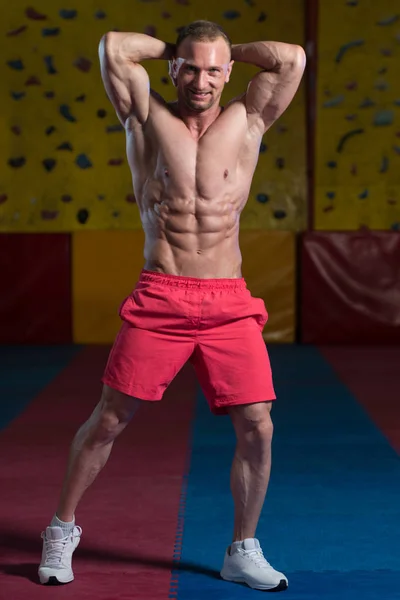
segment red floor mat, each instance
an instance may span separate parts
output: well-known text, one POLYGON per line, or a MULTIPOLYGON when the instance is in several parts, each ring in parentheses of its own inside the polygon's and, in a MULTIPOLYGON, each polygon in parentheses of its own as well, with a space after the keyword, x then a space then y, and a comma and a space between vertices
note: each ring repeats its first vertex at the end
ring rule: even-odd
POLYGON ((0 454, 3 458, 0 467, 2 490, 0 498, 0 599, 56 599, 60 598, 110 600, 123 599, 164 600, 168 597, 182 481, 187 459, 195 392, 195 379, 190 366, 184 369, 170 387, 162 402, 143 407, 117 441, 108 464, 82 500, 77 515, 77 522, 83 529, 83 536, 74 558, 75 582, 64 587, 44 588, 37 584, 37 569, 41 551, 40 531, 46 526, 55 509, 70 442, 77 428, 88 416, 98 400, 100 391, 99 379, 109 350, 101 347, 91 347, 83 350, 61 374, 36 398, 22 415, 0 434, 0 454))
POLYGON ((351 391, 362 405, 375 423, 387 438, 395 450, 400 454, 400 408, 399 383, 400 347, 391 346, 385 347, 333 347, 320 347, 322 353, 332 366, 339 377, 351 391))

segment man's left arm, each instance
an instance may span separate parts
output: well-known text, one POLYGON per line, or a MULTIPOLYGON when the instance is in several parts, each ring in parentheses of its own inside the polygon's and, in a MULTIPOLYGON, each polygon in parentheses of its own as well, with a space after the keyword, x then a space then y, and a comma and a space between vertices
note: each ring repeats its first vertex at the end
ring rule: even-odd
POLYGON ((260 41, 232 46, 232 60, 252 64, 263 69, 255 75, 249 84, 245 97, 246 108, 250 122, 249 124, 258 126, 262 134, 277 120, 290 104, 298 88, 303 75, 306 63, 305 52, 301 46, 277 42, 260 41))

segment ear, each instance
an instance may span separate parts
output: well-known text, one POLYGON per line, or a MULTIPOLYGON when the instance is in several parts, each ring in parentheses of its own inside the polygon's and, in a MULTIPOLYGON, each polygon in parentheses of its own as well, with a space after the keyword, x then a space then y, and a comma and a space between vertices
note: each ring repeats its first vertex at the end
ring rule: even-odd
POLYGON ((175 87, 177 87, 177 79, 178 69, 177 64, 175 58, 173 59, 168 61, 169 67, 169 75, 174 86, 175 87))
POLYGON ((228 66, 228 69, 225 78, 225 83, 228 83, 230 79, 230 77, 232 70, 234 62, 234 60, 231 60, 228 66))

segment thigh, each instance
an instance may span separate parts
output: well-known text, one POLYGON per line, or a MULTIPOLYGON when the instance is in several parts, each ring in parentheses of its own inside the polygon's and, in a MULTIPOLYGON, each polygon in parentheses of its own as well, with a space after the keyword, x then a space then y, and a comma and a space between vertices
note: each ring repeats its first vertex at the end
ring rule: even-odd
POLYGON ((230 406, 270 401, 275 399, 271 368, 268 353, 260 328, 255 319, 251 318, 243 318, 223 327, 213 329, 201 336, 193 358, 193 362, 201 385, 212 410, 215 414, 226 414, 230 406))

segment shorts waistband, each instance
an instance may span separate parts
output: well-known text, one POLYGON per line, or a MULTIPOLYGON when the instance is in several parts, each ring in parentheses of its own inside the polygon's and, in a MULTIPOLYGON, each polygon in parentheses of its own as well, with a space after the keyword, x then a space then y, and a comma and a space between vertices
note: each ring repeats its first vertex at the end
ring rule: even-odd
POLYGON ((173 275, 142 269, 139 282, 148 282, 155 283, 167 286, 188 289, 200 289, 213 290, 218 289, 243 290, 247 287, 244 278, 197 278, 173 275))

